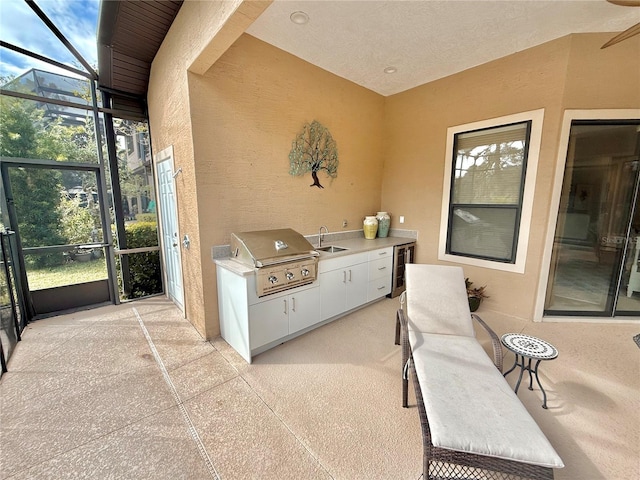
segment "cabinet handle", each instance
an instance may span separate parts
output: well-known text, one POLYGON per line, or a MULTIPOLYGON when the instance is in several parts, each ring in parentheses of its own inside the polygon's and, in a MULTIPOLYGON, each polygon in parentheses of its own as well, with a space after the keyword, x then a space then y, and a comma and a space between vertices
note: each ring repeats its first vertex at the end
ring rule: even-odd
POLYGON ((377 290, 380 290, 385 289, 386 286, 383 285, 383 286, 378 287, 377 290))
POLYGON ((378 269, 379 271, 383 270, 387 268, 386 266, 382 266, 384 267, 379 267, 378 269))
POLYGON ((343 283, 346 283, 346 271, 343 271, 343 283))
POLYGON ((288 313, 287 308, 287 300, 285 299, 283 300, 284 304, 284 314, 286 315, 288 313))
POLYGON ((352 272, 350 268, 349 270, 349 279, 348 279, 350 283, 352 280, 352 272))
POLYGON ((385 251, 381 251, 383 252, 379 252, 378 255, 385 255, 389 252, 385 251))
POLYGON ((296 310, 295 297, 292 297, 292 311, 295 312, 296 310))

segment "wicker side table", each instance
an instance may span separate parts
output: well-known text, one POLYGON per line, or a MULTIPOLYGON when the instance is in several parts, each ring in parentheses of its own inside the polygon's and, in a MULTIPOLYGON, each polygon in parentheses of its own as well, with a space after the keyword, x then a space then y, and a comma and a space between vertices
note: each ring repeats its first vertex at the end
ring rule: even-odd
POLYGON ((507 333, 501 337, 501 341, 504 346, 515 354, 515 360, 513 365, 508 371, 504 373, 505 377, 511 372, 519 366, 520 370, 519 377, 514 390, 517 394, 524 372, 528 370, 529 376, 529 390, 533 390, 533 376, 543 394, 543 401, 542 408, 547 409, 546 394, 540 382, 538 375, 538 369, 539 365, 542 360, 551 360, 557 358, 558 354, 558 350, 551 344, 536 337, 514 333, 507 333), (532 360, 536 360, 535 364, 532 368, 532 360))

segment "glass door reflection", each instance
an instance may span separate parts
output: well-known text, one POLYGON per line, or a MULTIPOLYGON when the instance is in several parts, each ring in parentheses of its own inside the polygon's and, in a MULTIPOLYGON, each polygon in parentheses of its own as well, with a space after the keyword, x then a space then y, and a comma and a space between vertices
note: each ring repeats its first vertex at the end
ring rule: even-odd
POLYGON ((640 218, 638 214, 638 146, 640 142, 637 122, 616 123, 574 122, 572 126, 555 237, 551 268, 545 306, 545 315, 611 316, 622 315, 637 315, 640 311, 640 276, 638 272, 637 239, 640 235, 640 218))

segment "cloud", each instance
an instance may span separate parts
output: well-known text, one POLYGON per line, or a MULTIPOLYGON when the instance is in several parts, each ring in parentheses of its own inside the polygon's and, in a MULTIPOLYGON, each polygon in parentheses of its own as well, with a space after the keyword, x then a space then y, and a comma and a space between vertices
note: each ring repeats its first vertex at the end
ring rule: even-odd
MULTIPOLYGON (((0 0, 0 39, 65 64, 82 69, 78 60, 48 28, 23 0, 0 0)), ((96 35, 99 0, 35 0, 40 8, 88 63, 93 66, 97 65, 96 35)), ((0 75, 20 75, 30 68, 44 68, 51 70, 52 66, 6 49, 0 49, 0 75)))
POLYGON ((97 64, 97 59, 96 36, 98 16, 98 12, 100 0, 41 0, 39 4, 41 8, 70 42, 90 64, 97 64))

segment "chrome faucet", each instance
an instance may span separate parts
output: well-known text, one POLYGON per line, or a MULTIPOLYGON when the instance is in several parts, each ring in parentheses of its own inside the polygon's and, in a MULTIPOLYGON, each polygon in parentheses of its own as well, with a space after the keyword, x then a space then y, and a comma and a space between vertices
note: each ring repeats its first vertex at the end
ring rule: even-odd
POLYGON ((318 247, 319 249, 322 245, 322 241, 323 237, 322 230, 324 229, 327 234, 329 233, 328 228, 325 226, 321 226, 319 230, 319 234, 318 247))

